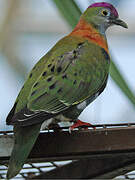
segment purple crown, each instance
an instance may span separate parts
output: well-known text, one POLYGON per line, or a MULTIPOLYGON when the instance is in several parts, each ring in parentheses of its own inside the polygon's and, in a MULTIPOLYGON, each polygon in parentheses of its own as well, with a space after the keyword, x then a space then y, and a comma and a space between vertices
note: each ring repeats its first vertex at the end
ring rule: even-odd
POLYGON ((103 2, 98 2, 100 3, 95 3, 89 6, 88 8, 97 7, 102 7, 109 8, 113 14, 117 17, 119 16, 119 15, 117 11, 113 5, 109 3, 103 2))

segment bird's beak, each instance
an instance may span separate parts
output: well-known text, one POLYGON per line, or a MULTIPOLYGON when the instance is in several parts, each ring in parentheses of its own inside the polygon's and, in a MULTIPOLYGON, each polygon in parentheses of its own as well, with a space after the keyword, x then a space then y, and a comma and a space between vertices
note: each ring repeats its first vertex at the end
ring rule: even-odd
POLYGON ((111 22, 114 24, 121 26, 125 28, 128 28, 128 25, 122 20, 118 18, 116 19, 115 19, 111 22))

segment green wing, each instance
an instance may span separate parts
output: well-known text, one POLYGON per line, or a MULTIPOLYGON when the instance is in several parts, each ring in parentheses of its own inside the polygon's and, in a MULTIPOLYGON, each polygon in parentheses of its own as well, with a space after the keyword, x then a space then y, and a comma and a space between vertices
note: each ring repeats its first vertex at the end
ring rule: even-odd
POLYGON ((107 69, 103 67, 106 63, 101 56, 101 63, 97 58, 97 57, 90 53, 90 48, 89 43, 85 42, 80 44, 76 44, 76 48, 70 51, 68 51, 60 55, 61 56, 52 57, 52 60, 48 61, 42 73, 39 78, 35 83, 32 88, 31 92, 28 98, 28 108, 33 111, 44 111, 48 113, 58 113, 68 108, 73 105, 81 102, 92 95, 102 86, 107 76, 107 69))
POLYGON ((7 119, 7 124, 12 124, 20 121, 24 124, 33 124, 40 120, 45 120, 52 117, 57 114, 67 109, 73 105, 78 104, 86 99, 90 97, 101 88, 105 81, 108 74, 109 68, 109 64, 105 57, 106 55, 101 47, 90 43, 86 40, 79 38, 71 37, 67 36, 56 44, 35 66, 30 73, 28 78, 17 99, 15 105, 12 110, 7 119))

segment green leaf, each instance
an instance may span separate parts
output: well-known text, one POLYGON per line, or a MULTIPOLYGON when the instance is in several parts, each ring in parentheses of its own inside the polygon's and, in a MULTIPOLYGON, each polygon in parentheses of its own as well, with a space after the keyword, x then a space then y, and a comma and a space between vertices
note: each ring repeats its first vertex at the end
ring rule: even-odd
POLYGON ((53 0, 59 10, 59 11, 61 14, 69 24, 72 28, 74 28, 78 21, 80 17, 81 13, 81 11, 77 5, 73 0, 53 0))
MULTIPOLYGON (((53 0, 53 1, 56 5, 58 9, 61 14, 72 28, 74 28, 78 21, 81 14, 81 11, 77 5, 74 0, 53 0)), ((133 105, 135 106, 135 97, 132 91, 129 87, 128 84, 122 75, 119 69, 115 64, 113 60, 112 59, 110 70, 110 74, 112 78, 117 85, 126 96, 133 105)))
POLYGON ((127 83, 122 74, 114 62, 115 61, 111 61, 110 72, 111 77, 118 86, 122 91, 128 98, 133 105, 135 106, 135 97, 132 91, 129 87, 127 83))

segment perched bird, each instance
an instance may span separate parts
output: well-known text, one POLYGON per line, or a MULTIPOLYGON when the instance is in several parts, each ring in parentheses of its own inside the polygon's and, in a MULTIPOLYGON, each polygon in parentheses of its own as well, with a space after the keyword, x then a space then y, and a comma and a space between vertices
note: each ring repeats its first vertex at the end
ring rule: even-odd
POLYGON ((90 125, 77 120, 77 118, 87 105, 88 105, 98 96, 101 94, 105 87, 107 82, 109 70, 110 60, 105 32, 108 27, 115 24, 127 28, 127 25, 124 21, 120 20, 117 10, 109 3, 101 2, 103 3, 97 3, 90 5, 80 18, 79 22, 71 33, 62 39, 43 57, 40 60, 33 68, 19 94, 13 107, 8 116, 6 121, 8 125, 14 125, 14 136, 15 140, 13 149, 9 163, 9 166, 7 174, 7 178, 11 178, 18 174, 27 158, 38 136, 42 123, 45 122, 47 127, 50 124, 55 123, 56 119, 60 121, 73 121, 76 123, 69 129, 71 130, 82 125, 90 125))

